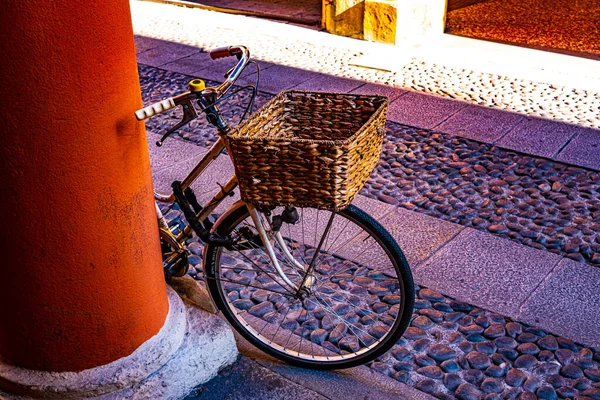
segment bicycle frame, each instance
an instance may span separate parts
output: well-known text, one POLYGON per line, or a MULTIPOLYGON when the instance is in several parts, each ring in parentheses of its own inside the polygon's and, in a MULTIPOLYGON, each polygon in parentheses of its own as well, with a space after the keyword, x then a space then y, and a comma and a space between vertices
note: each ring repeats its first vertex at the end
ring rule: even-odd
MULTIPOLYGON (((250 215, 276 271, 293 292, 298 292, 300 288, 290 280, 284 272, 276 256, 271 242, 274 237, 281 248, 284 255, 292 265, 304 272, 309 267, 303 265, 293 257, 280 232, 276 232, 270 237, 260 214, 253 205, 246 203, 250 215)), ((181 183, 182 190, 188 188, 223 151, 226 147, 224 133, 219 132, 219 139, 209 150, 181 183)), ((203 208, 197 216, 200 221, 205 220, 218 206, 238 185, 237 177, 233 175, 203 208)), ((167 224, 161 212, 157 206, 157 214, 159 222, 161 236, 172 246, 177 246, 178 252, 184 251, 184 241, 193 233, 191 228, 188 224, 176 237, 170 230, 165 228, 167 224)), ((168 195, 153 191, 156 202, 171 203, 175 201, 174 193, 168 195)), ((312 278, 305 281, 304 286, 310 287, 313 282, 312 278)))

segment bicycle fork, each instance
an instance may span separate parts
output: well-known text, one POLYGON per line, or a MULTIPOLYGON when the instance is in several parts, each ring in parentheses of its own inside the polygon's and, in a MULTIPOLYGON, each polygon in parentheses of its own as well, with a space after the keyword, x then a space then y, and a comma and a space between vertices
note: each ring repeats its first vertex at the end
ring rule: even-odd
MULTIPOLYGON (((258 233, 262 243, 277 273, 289 288, 295 293, 299 291, 300 287, 289 279, 287 275, 283 270, 281 266, 280 261, 277 257, 273 245, 273 240, 278 244, 284 258, 283 261, 294 267, 300 272, 305 273, 308 267, 299 262, 292 254, 280 231, 273 231, 269 226, 268 230, 264 225, 270 221, 264 221, 259 211, 252 204, 246 204, 254 225, 258 233)), ((160 235, 163 240, 170 245, 174 252, 165 263, 174 263, 178 255, 186 253, 184 246, 171 231, 165 218, 157 204, 155 202, 160 235)), ((302 287, 309 289, 314 283, 314 277, 309 276, 302 287)))
MULTIPOLYGON (((255 207, 250 204, 246 204, 254 225, 258 232, 264 247, 274 267, 278 274, 289 288, 295 293, 299 293, 301 289, 310 289, 316 280, 313 275, 308 275, 303 281, 300 286, 291 281, 283 270, 276 255, 272 244, 272 240, 267 231, 261 215, 255 207)), ((293 256, 284 240, 280 231, 275 231, 271 230, 272 235, 282 251, 283 255, 290 265, 296 268, 305 275, 309 267, 302 264, 293 256)))

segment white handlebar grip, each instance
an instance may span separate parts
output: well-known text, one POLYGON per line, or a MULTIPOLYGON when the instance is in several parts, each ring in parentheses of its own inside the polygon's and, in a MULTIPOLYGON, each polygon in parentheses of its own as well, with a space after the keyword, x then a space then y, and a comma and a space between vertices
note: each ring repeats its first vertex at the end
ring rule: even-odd
POLYGON ((140 121, 151 117, 155 115, 171 109, 176 106, 172 98, 169 98, 153 104, 137 111, 135 113, 136 118, 140 121))

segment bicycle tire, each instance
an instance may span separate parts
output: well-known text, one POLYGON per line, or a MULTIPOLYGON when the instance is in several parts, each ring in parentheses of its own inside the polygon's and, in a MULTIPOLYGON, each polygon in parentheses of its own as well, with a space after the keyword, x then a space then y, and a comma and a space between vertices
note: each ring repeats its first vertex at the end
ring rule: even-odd
MULTIPOLYGON (((234 329, 256 347, 277 358, 294 365, 316 369, 342 369, 364 364, 378 358, 395 344, 409 324, 414 305, 414 286, 411 272, 405 257, 395 240, 376 220, 355 206, 351 205, 334 216, 347 222, 338 235, 348 235, 348 225, 352 223, 366 236, 364 240, 361 232, 350 241, 367 243, 371 237, 388 258, 377 265, 392 265, 393 272, 388 268, 379 270, 375 267, 360 263, 361 256, 352 255, 353 259, 340 259, 341 250, 328 252, 323 248, 318 255, 328 261, 315 268, 316 285, 310 299, 300 300, 272 293, 265 299, 266 286, 274 287, 275 279, 268 280, 270 270, 259 270, 257 264, 252 265, 246 261, 263 249, 257 245, 238 251, 230 251, 223 248, 207 245, 205 255, 205 271, 209 290, 217 306, 234 329), (232 264, 234 255, 238 255, 252 271, 243 268, 239 262, 232 264), (285 300, 275 301, 273 296, 288 298, 289 304, 286 311, 282 304, 285 300), (333 275, 326 275, 329 263, 338 268, 333 275), (353 308, 341 317, 336 311, 344 313, 349 306, 353 308), (325 284, 317 278, 331 277, 325 284), (265 309, 252 314, 252 307, 265 309), (276 328, 276 319, 286 312, 276 328), (281 336, 289 334, 284 345, 281 336), (350 280, 345 272, 352 272, 350 280), (286 348, 293 336, 293 344, 286 348), (390 293, 395 287, 399 293, 390 293), (377 282, 382 286, 374 286, 377 282)), ((244 203, 239 203, 214 227, 221 235, 238 233, 241 226, 250 216, 244 203)), ((288 241, 293 252, 315 253, 316 246, 297 246, 290 229, 288 241)), ((316 214, 315 233, 318 229, 320 210, 310 209, 308 216, 316 214)), ((355 244, 347 251, 355 251, 355 244)), ((302 218, 306 215, 303 209, 302 218)))

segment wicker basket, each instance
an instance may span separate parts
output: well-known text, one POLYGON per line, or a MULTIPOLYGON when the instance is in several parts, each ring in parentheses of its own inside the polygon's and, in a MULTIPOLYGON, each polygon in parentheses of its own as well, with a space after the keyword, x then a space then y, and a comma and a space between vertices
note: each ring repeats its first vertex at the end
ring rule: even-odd
POLYGON ((239 182, 241 197, 246 202, 257 205, 291 205, 336 210, 346 207, 363 186, 379 160, 387 111, 387 97, 379 96, 293 91, 284 91, 272 99, 252 116, 228 134, 228 146, 239 182))

